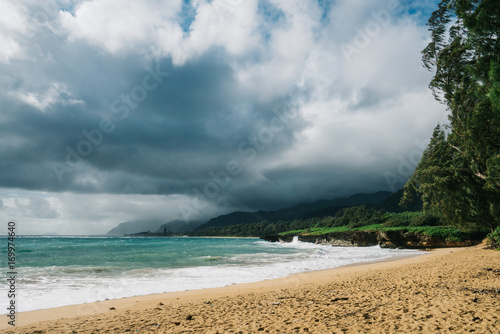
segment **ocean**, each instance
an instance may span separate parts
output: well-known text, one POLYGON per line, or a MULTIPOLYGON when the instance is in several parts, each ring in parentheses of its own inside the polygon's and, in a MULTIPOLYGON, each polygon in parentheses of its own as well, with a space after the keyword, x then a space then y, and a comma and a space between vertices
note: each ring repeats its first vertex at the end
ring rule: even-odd
MULTIPOLYGON (((381 260, 399 256, 411 256, 420 254, 418 250, 403 250, 383 249, 377 246, 369 247, 335 247, 295 241, 291 243, 270 243, 258 239, 242 238, 197 238, 185 237, 147 238, 79 236, 22 236, 15 239, 16 271, 16 303, 18 312, 99 301, 109 299, 159 293, 227 286, 233 284, 261 281, 291 275, 295 273, 327 269, 355 263, 381 260)), ((5 247, 1 247, 0 258, 3 282, 7 281, 7 240, 5 236, 5 247)), ((4 298, 0 298, 0 314, 7 314, 7 283, 4 298)))

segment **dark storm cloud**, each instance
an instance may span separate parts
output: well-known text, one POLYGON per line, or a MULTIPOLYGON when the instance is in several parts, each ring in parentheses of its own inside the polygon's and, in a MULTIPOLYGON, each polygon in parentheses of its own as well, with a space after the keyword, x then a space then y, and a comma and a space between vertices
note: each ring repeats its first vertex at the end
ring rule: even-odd
MULTIPOLYGON (((71 88, 79 93, 70 97, 58 93, 57 101, 42 110, 7 98, 11 112, 0 126, 0 130, 5 140, 1 159, 6 162, 0 165, 0 183, 5 186, 50 191, 169 194, 176 193, 189 193, 194 186, 202 187, 209 179, 209 172, 224 169, 227 162, 235 158, 245 159, 244 154, 238 154, 238 147, 244 143, 243 150, 251 151, 250 136, 254 136, 276 116, 274 110, 288 108, 288 97, 264 104, 255 103, 237 88, 231 68, 222 62, 224 55, 219 52, 182 67, 173 67, 168 59, 144 64, 144 59, 127 58, 118 60, 90 54, 83 47, 82 56, 72 70, 71 88), (150 73, 163 73, 155 88, 147 92, 147 97, 141 101, 132 100, 133 88, 141 84, 150 73), (97 183, 78 182, 82 176, 96 173, 106 175, 97 183), (105 134, 100 128, 100 121, 109 119, 114 131, 105 134), (9 141, 17 137, 22 138, 21 143, 9 145, 9 141), (73 105, 64 102, 71 98, 81 102, 73 105), (99 144, 88 147, 89 137, 99 144), (78 154, 90 150, 89 155, 78 154), (104 77, 99 71, 106 71, 104 77)), ((287 124, 287 128, 280 132, 257 158, 263 159, 288 146, 298 125, 287 124)), ((48 82, 62 79, 60 74, 52 74, 50 65, 42 75, 48 82)), ((35 78, 30 85, 19 83, 16 88, 36 95, 44 92, 28 91, 32 87, 36 87, 35 78)), ((67 59, 60 55, 60 64, 67 59)), ((149 84, 155 84, 154 79, 149 79, 149 84)), ((74 53, 65 56, 72 58, 74 53)))
MULTIPOLYGON (((180 203, 199 216, 234 210, 272 209, 307 201, 401 187, 421 150, 421 142, 429 136, 439 116, 433 116, 438 109, 426 89, 429 76, 420 66, 420 51, 425 44, 426 35, 422 17, 435 3, 408 8, 405 1, 398 12, 380 24, 372 14, 387 10, 387 3, 372 1, 288 1, 199 2, 175 1, 135 3, 125 9, 118 0, 64 3, 65 12, 49 11, 46 24, 33 24, 36 6, 28 3, 24 12, 18 5, 25 28, 12 21, 8 33, 24 33, 27 37, 19 40, 18 49, 0 49, 0 187, 34 191, 28 199, 37 198, 36 192, 50 192, 47 200, 33 199, 27 216, 64 220, 63 208, 77 213, 82 193, 98 197, 93 203, 110 201, 109 207, 97 209, 89 219, 97 221, 121 211, 129 212, 128 220, 141 219, 130 212, 154 213, 154 219, 163 214, 164 202, 172 200, 168 215, 178 219, 180 203), (369 36, 364 46, 355 44, 359 30, 377 25, 378 32, 369 36), (356 53, 348 60, 339 45, 356 46, 356 53), (142 210, 153 196, 155 205, 142 210), (63 195, 73 198, 61 205, 63 195), (135 201, 141 202, 143 206, 130 206, 135 201)), ((3 207, 15 212, 15 201, 6 199, 3 207)))

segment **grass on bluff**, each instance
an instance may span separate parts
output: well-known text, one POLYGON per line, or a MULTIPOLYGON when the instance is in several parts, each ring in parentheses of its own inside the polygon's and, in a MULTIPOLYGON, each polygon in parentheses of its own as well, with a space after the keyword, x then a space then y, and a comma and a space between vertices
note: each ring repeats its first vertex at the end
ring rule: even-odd
POLYGON ((477 236, 478 232, 470 232, 462 231, 450 226, 438 226, 396 227, 389 227, 385 224, 375 224, 354 228, 349 228, 348 226, 330 227, 313 227, 300 230, 288 231, 280 233, 280 235, 319 235, 337 232, 358 231, 402 231, 412 233, 419 233, 428 235, 432 237, 442 237, 452 242, 458 242, 477 238, 482 236, 477 236))

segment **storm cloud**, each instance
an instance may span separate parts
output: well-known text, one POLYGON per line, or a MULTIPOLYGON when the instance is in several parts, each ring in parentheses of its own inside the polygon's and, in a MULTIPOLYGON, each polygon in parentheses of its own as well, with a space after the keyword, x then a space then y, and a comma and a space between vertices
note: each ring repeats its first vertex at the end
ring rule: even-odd
POLYGON ((26 233, 103 233, 121 222, 135 219, 198 220, 235 210, 274 209, 303 202, 367 192, 399 189, 413 170, 436 123, 446 121, 445 107, 435 102, 427 86, 431 76, 421 65, 420 54, 429 37, 424 23, 438 1, 421 2, 418 6, 403 1, 185 0, 149 0, 126 3, 117 0, 63 1, 42 6, 34 1, 15 2, 0 0, 0 38, 3 46, 0 55, 0 210, 6 218, 18 220, 26 233))

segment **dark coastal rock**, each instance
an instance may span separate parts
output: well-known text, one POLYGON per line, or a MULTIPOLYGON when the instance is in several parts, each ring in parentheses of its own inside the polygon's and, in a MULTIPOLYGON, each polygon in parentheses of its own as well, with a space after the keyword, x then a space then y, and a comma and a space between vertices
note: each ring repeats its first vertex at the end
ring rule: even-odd
POLYGON ((356 231, 349 231, 347 232, 335 232, 316 236, 306 235, 302 235, 298 237, 300 241, 316 243, 317 244, 329 244, 335 246, 342 246, 346 247, 357 246, 372 246, 377 245, 378 241, 375 232, 356 231))
POLYGON ((285 240, 283 239, 289 237, 287 236, 273 235, 269 235, 267 236, 261 236, 260 239, 271 242, 291 242, 293 237, 290 238, 290 240, 285 240))
POLYGON ((469 240, 458 242, 450 241, 443 237, 437 236, 431 236, 421 233, 413 233, 403 230, 399 231, 378 231, 377 234, 378 244, 383 248, 434 248, 457 247, 472 246, 480 243, 482 240, 469 240))
MULTIPOLYGON (((398 231, 356 231, 336 232, 318 235, 298 235, 298 241, 320 244, 327 244, 335 246, 341 246, 345 247, 356 246, 370 246, 379 245, 383 248, 412 248, 419 249, 428 248, 459 247, 470 246, 479 244, 482 240, 468 240, 461 242, 455 242, 447 240, 443 237, 435 236, 431 236, 421 233, 408 232, 407 230, 402 230, 398 231)), ((271 235, 261 237, 261 239, 272 242, 292 242, 295 235, 271 235)))
MULTIPOLYGON (((347 232, 336 232, 319 235, 299 235, 298 238, 300 241, 320 244, 327 244, 335 246, 372 246, 377 244, 376 232, 354 231, 349 231, 347 232)), ((295 235, 272 235, 270 236, 263 236, 261 239, 272 242, 292 242, 295 235)))

